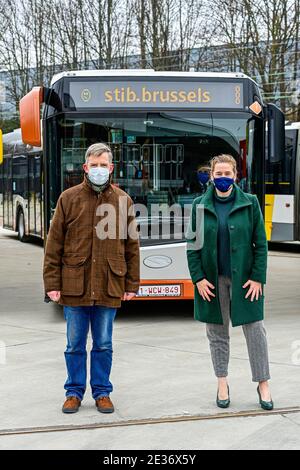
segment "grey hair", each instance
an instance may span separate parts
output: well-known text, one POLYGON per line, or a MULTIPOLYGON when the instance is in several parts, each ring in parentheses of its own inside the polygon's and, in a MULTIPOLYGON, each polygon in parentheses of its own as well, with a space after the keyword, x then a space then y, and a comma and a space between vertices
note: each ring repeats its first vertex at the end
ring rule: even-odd
POLYGON ((102 154, 107 152, 109 156, 109 162, 112 163, 113 157, 110 147, 103 143, 95 143, 88 147, 85 154, 85 163, 87 163, 89 157, 92 156, 97 156, 95 157, 102 155, 102 154))

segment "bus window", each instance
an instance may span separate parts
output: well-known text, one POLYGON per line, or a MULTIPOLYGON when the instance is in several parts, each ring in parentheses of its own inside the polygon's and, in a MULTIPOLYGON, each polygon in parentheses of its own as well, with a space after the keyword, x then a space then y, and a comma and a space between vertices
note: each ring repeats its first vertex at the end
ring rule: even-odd
MULTIPOLYGON (((131 115, 127 113, 105 114, 100 117, 81 115, 72 119, 67 116, 59 120, 57 147, 53 147, 53 154, 49 159, 57 162, 55 166, 60 168, 60 175, 51 173, 54 182, 50 182, 50 190, 60 181, 58 193, 82 181, 83 177, 82 165, 87 147, 96 142, 105 142, 112 148, 114 161, 113 183, 128 193, 136 204, 143 204, 150 211, 154 204, 165 204, 169 206, 176 204, 187 209, 187 213, 194 199, 204 191, 198 179, 197 172, 199 167, 207 164, 210 158, 220 153, 230 153, 237 159, 238 181, 244 191, 259 193, 257 183, 261 171, 262 151, 257 142, 261 141, 263 127, 261 119, 252 117, 247 113, 210 113, 181 111, 177 112, 135 113, 131 115)), ((56 199, 53 191, 50 199, 55 207, 56 199)))
POLYGON ((262 119, 253 117, 249 118, 249 115, 243 114, 229 115, 224 113, 222 116, 217 115, 214 119, 214 142, 215 154, 222 153, 229 153, 235 157, 237 164, 237 182, 245 192, 255 193, 261 197, 261 192, 259 189, 259 183, 262 173, 262 163, 263 158, 262 151, 259 144, 263 130, 263 123, 262 119))
POLYGON ((60 121, 61 173, 61 190, 78 183, 82 181, 83 174, 82 167, 85 152, 88 146, 96 142, 104 142, 111 146, 114 158, 114 169, 113 182, 130 194, 134 201, 147 205, 154 202, 166 202, 170 204, 180 201, 182 196, 186 195, 191 202, 201 191, 197 177, 197 167, 201 164, 206 164, 209 157, 207 150, 209 140, 212 135, 212 123, 210 115, 197 114, 196 118, 190 113, 183 115, 159 113, 150 113, 135 117, 109 116, 102 118, 87 117, 74 120, 64 120, 60 121))
POLYGON ((237 159, 238 181, 247 192, 255 192, 261 168, 254 162, 261 159, 253 158, 254 153, 262 152, 257 144, 259 132, 263 132, 261 118, 251 118, 245 113, 238 113, 228 116, 217 113, 205 116, 201 113, 180 113, 150 113, 137 118, 117 116, 102 118, 91 117, 60 120, 61 177, 61 191, 82 181, 83 174, 82 167, 85 152, 88 146, 98 141, 108 143, 113 150, 115 167, 114 172, 114 182, 128 192, 136 202, 147 204, 149 193, 154 194, 170 203, 176 202, 183 195, 189 195, 190 201, 202 192, 197 177, 197 167, 204 165, 217 153, 230 153, 237 159))
POLYGON ((296 162, 297 140, 297 130, 293 129, 294 130, 286 130, 285 141, 285 152, 284 159, 276 163, 270 163, 268 159, 266 161, 266 194, 294 194, 295 188, 295 166, 296 162))

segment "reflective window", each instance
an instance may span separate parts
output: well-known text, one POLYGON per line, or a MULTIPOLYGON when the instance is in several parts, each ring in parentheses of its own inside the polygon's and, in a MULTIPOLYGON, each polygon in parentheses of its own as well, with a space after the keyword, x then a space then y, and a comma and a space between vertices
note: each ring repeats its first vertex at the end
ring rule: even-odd
MULTIPOLYGON (((198 168, 207 164, 211 157, 221 153, 229 153, 237 160, 238 182, 244 191, 257 193, 261 197, 262 189, 257 182, 262 182, 263 154, 263 121, 246 113, 228 113, 163 112, 153 113, 128 114, 122 113, 105 115, 101 117, 77 115, 75 119, 65 116, 59 120, 58 133, 58 149, 61 160, 60 170, 51 177, 59 179, 60 191, 81 182, 83 177, 82 165, 87 147, 95 142, 105 142, 112 148, 114 159, 113 183, 127 192, 136 204, 144 204, 147 208, 152 204, 168 204, 191 205, 192 201, 206 189, 197 177, 198 168)), ((53 182, 49 185, 55 187, 56 183, 53 182)))
POLYGON ((298 131, 294 129, 292 130, 286 130, 285 135, 285 154, 282 161, 275 163, 270 163, 267 159, 266 168, 266 194, 294 194, 295 190, 295 167, 296 163, 297 139, 298 131))
POLYGON ((149 196, 156 194, 171 203, 176 201, 183 195, 188 195, 191 200, 203 191, 197 177, 197 169, 208 162, 212 156, 222 153, 230 153, 237 159, 238 181, 245 191, 254 192, 256 185, 259 165, 254 161, 260 156, 258 129, 261 125, 260 120, 249 117, 247 113, 224 114, 184 113, 178 114, 172 113, 151 113, 134 117, 116 115, 103 118, 90 117, 71 119, 61 119, 60 124, 60 147, 62 160, 61 183, 61 191, 82 181, 82 167, 85 151, 90 144, 103 141, 112 147, 114 158, 114 182, 127 192, 136 202, 147 203, 149 196))

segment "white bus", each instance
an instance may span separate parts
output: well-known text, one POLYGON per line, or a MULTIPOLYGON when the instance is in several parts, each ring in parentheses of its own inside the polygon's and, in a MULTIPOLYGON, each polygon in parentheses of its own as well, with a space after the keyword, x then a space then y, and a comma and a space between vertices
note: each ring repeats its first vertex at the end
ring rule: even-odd
POLYGON ((287 122, 285 126, 285 152, 282 159, 276 162, 271 163, 267 161, 266 170, 266 186, 265 209, 265 221, 268 239, 271 241, 300 241, 300 122, 292 123, 287 122))
POLYGON ((189 274, 186 258, 186 246, 184 235, 192 202, 204 190, 197 178, 197 169, 207 163, 210 158, 219 153, 231 153, 237 161, 238 181, 244 191, 256 193, 263 209, 264 205, 264 187, 266 124, 270 130, 268 159, 273 162, 283 150, 284 138, 284 119, 280 110, 273 105, 264 105, 258 86, 253 80, 241 73, 158 72, 146 70, 92 70, 60 73, 54 76, 49 87, 34 87, 20 102, 22 139, 18 145, 10 146, 8 137, 3 163, 0 167, 5 185, 3 211, 5 226, 18 230, 20 239, 24 240, 30 234, 46 237, 58 197, 63 190, 82 181, 83 175, 82 165, 85 151, 90 144, 101 141, 111 146, 114 156, 113 183, 128 192, 137 207, 141 204, 149 209, 156 203, 163 209, 157 215, 137 216, 141 229, 141 287, 137 299, 192 299, 194 290, 189 274), (23 186, 15 181, 14 170, 17 165, 23 164, 23 175, 27 166, 32 175, 23 186), (162 211, 174 204, 182 209, 182 214, 169 217, 162 211), (161 234, 160 230, 166 219, 171 220, 172 232, 166 237, 161 234), (38 164, 40 169, 40 178, 30 184, 38 164), (23 193, 16 198, 17 188, 23 188, 23 193), (42 210, 38 223, 32 220, 42 210), (28 151, 28 160, 19 157, 28 151), (43 113, 40 121, 40 110, 43 105, 43 113))

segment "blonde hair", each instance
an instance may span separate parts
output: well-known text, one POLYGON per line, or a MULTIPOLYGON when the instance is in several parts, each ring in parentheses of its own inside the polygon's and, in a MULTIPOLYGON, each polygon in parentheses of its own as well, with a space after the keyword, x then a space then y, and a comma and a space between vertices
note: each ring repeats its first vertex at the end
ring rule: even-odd
POLYGON ((221 155, 214 156, 210 161, 211 173, 213 173, 215 166, 218 163, 228 163, 232 165, 234 173, 236 174, 237 172, 237 168, 236 161, 232 155, 228 154, 219 154, 221 155))

